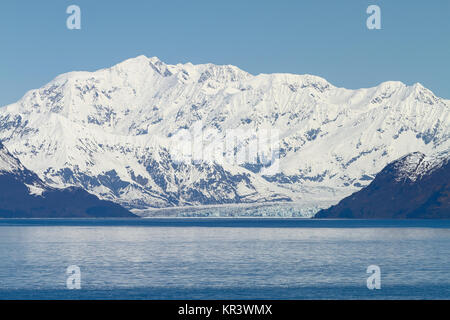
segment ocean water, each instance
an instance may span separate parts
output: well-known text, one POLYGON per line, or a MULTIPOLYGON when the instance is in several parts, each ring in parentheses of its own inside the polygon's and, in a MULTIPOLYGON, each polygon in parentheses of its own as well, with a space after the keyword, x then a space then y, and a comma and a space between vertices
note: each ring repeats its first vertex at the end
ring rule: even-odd
POLYGON ((76 219, 41 219, 31 220, 9 219, 0 220, 0 299, 402 299, 450 299, 450 221, 413 220, 409 221, 270 219, 204 219, 174 218, 170 219, 100 220, 76 219), (72 265, 79 266, 81 273, 81 290, 68 290, 66 284, 67 279, 66 268, 72 265), (370 274, 366 273, 368 265, 378 265, 381 271, 381 290, 368 290, 366 282, 370 274))

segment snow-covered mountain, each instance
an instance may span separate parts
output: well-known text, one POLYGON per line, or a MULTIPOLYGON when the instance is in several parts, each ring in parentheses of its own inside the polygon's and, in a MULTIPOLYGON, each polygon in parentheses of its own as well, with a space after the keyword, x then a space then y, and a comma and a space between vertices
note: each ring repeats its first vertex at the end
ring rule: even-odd
POLYGON ((335 206, 318 212, 316 218, 383 218, 387 219, 398 218, 431 218, 450 219, 450 151, 427 155, 419 152, 411 153, 388 165, 382 170, 368 186, 344 199, 335 206))
MULTIPOLYGON (((14 179, 20 182, 27 188, 30 195, 42 195, 48 188, 37 175, 24 167, 17 158, 14 157, 4 146, 0 141, 0 177, 4 178, 6 176, 14 177, 14 179)), ((2 194, 9 188, 5 185, 2 185, 2 194)))
POLYGON ((70 187, 65 189, 53 188, 45 184, 37 175, 26 168, 0 143, 0 217, 5 218, 32 218, 93 217, 136 217, 127 210, 112 202, 102 200, 80 188, 74 187, 70 187))
POLYGON ((47 183, 55 187, 78 186, 104 199, 112 200, 133 209, 209 204, 295 201, 319 208, 335 202, 367 185, 386 164, 411 152, 419 151, 426 154, 449 149, 450 123, 450 101, 439 98, 420 84, 407 86, 400 82, 385 82, 374 88, 351 90, 336 87, 319 77, 308 75, 278 74, 262 74, 254 76, 233 66, 180 64, 168 65, 158 59, 139 56, 109 68, 93 72, 73 72, 61 75, 42 88, 30 91, 18 102, 0 109, 0 139, 23 164, 35 172, 47 183), (218 147, 229 139, 230 132, 234 139, 233 147, 218 147))

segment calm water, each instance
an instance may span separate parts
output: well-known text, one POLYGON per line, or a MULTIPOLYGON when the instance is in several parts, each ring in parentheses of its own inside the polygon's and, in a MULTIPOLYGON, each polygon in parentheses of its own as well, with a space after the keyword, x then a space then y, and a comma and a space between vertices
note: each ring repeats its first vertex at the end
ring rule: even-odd
POLYGON ((0 220, 0 299, 450 299, 450 221, 324 221, 293 219, 155 219, 123 220, 8 220, 0 220), (81 269, 81 290, 66 290, 66 267, 77 264, 81 269), (366 284, 368 265, 378 265, 381 269, 381 290, 368 290, 366 284))

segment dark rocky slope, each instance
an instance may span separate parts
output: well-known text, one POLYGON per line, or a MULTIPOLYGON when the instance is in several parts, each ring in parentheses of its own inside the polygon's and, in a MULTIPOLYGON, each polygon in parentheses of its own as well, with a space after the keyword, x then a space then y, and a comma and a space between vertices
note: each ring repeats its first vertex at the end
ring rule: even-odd
POLYGON ((27 169, 0 143, 0 218, 63 218, 90 217, 100 218, 109 217, 136 217, 135 215, 113 202, 100 200, 95 196, 79 188, 72 188, 60 189, 52 188, 47 185, 35 174, 27 169))
POLYGON ((448 153, 442 153, 434 156, 428 157, 421 153, 412 153, 387 165, 375 178, 370 185, 342 200, 336 205, 317 213, 315 218, 350 218, 373 219, 406 219, 421 218, 450 219, 450 167, 448 153))

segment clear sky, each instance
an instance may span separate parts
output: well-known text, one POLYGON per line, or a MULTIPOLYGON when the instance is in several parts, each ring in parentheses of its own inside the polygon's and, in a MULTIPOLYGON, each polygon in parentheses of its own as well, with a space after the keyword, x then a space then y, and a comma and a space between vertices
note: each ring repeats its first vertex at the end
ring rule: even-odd
POLYGON ((38 0, 0 0, 0 106, 15 102, 28 90, 40 87, 61 73, 77 70, 93 71, 139 55, 156 56, 167 63, 191 62, 198 63, 233 64, 253 74, 278 72, 307 73, 322 76, 336 86, 351 88, 370 87, 388 80, 397 80, 410 84, 420 82, 440 96, 450 100, 450 0, 338 0, 219 0, 125 0, 38 0), (66 8, 74 3, 81 8, 81 30, 67 30, 66 25, 66 8), (367 30, 367 6, 377 4, 381 9, 381 30, 367 30))

